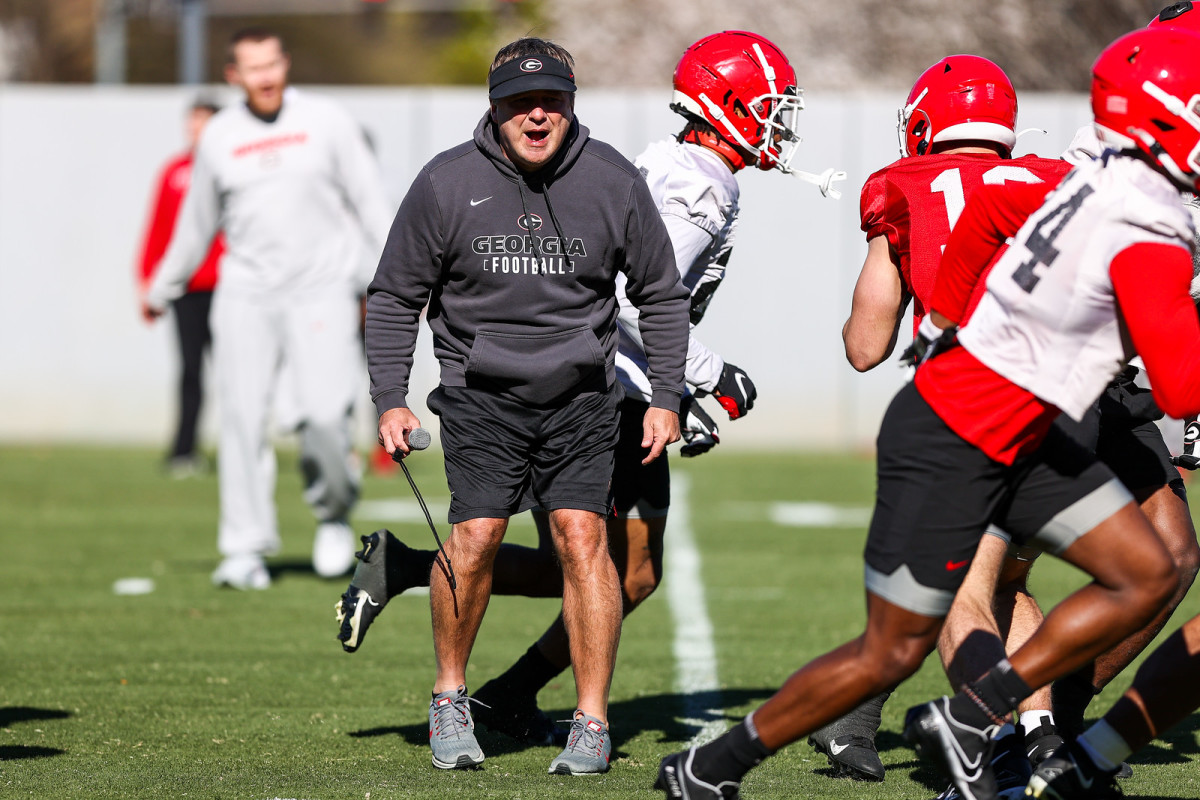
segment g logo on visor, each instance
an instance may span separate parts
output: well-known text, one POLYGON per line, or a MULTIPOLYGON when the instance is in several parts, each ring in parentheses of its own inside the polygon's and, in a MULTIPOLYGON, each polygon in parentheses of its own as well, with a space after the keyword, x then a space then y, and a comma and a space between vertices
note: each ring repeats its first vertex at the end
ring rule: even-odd
POLYGON ((542 62, 535 58, 528 58, 519 65, 521 70, 524 72, 536 72, 541 70, 543 66, 542 62))

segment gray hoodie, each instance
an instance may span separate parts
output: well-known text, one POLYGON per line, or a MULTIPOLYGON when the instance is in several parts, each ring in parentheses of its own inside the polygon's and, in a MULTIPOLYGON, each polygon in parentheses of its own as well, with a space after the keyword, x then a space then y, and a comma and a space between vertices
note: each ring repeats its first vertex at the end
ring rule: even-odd
POLYGON ((615 278, 619 270, 627 276, 626 295, 641 311, 639 326, 646 348, 654 406, 678 411, 688 339, 688 293, 679 280, 671 243, 648 188, 635 167, 609 146, 589 138, 587 129, 574 120, 557 156, 537 173, 524 175, 502 154, 490 116, 484 115, 471 141, 437 155, 418 175, 398 211, 368 295, 365 343, 373 398, 379 413, 405 405, 421 310, 426 304, 443 385, 487 389, 536 407, 556 406, 583 392, 601 390, 614 383, 617 345, 615 278))

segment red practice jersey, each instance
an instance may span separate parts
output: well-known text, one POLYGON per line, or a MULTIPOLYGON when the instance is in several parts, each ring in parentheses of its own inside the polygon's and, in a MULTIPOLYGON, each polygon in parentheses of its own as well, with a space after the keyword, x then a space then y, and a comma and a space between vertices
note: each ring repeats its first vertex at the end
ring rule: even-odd
MULTIPOLYGON (((142 284, 147 285, 157 269, 170 241, 180 209, 190 184, 193 154, 186 153, 172 159, 164 168, 161 174, 142 250, 139 275, 142 284)), ((204 260, 188 283, 187 291, 212 291, 217 283, 219 262, 225 248, 222 235, 218 234, 214 239, 204 260)))
POLYGON ((868 239, 884 235, 898 258, 904 285, 914 298, 914 330, 928 311, 939 263, 949 235, 973 191, 983 184, 1019 183, 1056 185, 1073 166, 1065 161, 1034 156, 1006 159, 990 153, 924 155, 903 158, 871 175, 862 189, 860 201, 861 227, 868 239))

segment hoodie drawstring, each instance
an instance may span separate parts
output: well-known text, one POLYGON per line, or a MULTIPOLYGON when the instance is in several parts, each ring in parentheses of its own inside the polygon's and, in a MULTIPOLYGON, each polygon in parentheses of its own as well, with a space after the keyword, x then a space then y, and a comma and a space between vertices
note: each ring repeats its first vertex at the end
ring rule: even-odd
MULTIPOLYGON (((524 190, 525 181, 522 177, 518 177, 517 184, 527 231, 530 237, 532 250, 539 266, 544 269, 546 265, 537 237, 534 232, 524 190)), ((560 242, 560 251, 566 265, 573 269, 573 265, 569 256, 566 251, 566 238, 554 212, 547 187, 541 183, 541 193, 544 198, 553 228, 560 242)))

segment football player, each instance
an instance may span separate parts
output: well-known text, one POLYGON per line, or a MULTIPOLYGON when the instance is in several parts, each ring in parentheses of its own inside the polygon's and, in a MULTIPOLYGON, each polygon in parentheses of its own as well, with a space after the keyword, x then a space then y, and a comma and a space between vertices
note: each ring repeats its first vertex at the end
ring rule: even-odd
POLYGON ((879 438, 877 500, 865 554, 868 617, 865 634, 798 670, 772 699, 712 743, 664 758, 657 783, 671 797, 734 798, 742 775, 770 754, 915 672, 936 642, 941 623, 988 523, 1000 524, 1018 544, 1034 543, 1089 573, 1093 581, 1062 601, 1024 645, 957 693, 909 710, 904 733, 922 754, 936 757, 968 800, 997 796, 990 758, 995 730, 1033 689, 1072 672, 1151 621, 1179 585, 1170 556, 1125 487, 1106 466, 1051 423, 1061 412, 1080 420, 1133 353, 1143 357, 1158 406, 1175 417, 1200 410, 1200 321, 1190 296, 1194 227, 1177 194, 1200 184, 1200 34, 1160 27, 1127 35, 1111 45, 1094 65, 1093 108, 1103 137, 1116 149, 1097 162, 1079 167, 1060 183, 986 185, 974 192, 949 240, 920 336, 922 364, 888 409, 879 438), (959 330, 978 280, 1011 236, 1014 243, 998 257, 970 323, 959 330))
MULTIPOLYGON (((969 197, 981 185, 1057 183, 1072 167, 1064 161, 1031 156, 1011 157, 1016 140, 1017 95, 1007 75, 993 62, 974 55, 953 55, 936 62, 917 78, 898 117, 902 158, 868 177, 860 198, 862 226, 869 249, 854 291, 851 314, 842 331, 848 361, 861 372, 881 364, 893 352, 906 306, 913 301, 914 333, 927 312, 943 248, 969 197)), ((870 780, 882 779, 885 771, 873 744, 886 694, 882 694, 813 734, 808 741, 828 758, 837 775, 870 780)), ((948 616, 946 631, 956 630, 960 607, 971 607, 973 598, 982 598, 989 609, 1008 542, 997 529, 994 536, 985 536, 969 569, 957 602, 948 616)), ((998 769, 1003 787, 1022 792, 1029 775, 1021 740, 1009 726, 996 752, 1011 754, 998 769)), ((1035 604, 1031 611, 1022 582, 1006 581, 1013 588, 1006 600, 1014 609, 1009 634, 1023 641, 1042 620, 1035 604)), ((977 677, 962 660, 947 661, 956 684, 977 677)), ((979 675, 998 659, 982 662, 979 675)), ((989 614, 987 629, 998 631, 989 614)))

